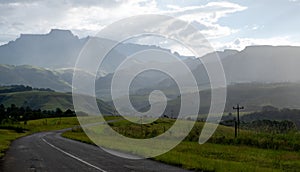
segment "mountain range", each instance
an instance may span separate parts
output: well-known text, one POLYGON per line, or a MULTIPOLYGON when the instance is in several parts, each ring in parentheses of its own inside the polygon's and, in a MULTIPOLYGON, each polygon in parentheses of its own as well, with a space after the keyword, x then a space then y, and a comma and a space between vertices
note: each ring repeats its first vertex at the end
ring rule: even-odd
MULTIPOLYGON (((0 85, 9 85, 18 84, 27 85, 38 88, 50 88, 57 91, 64 92, 70 92, 72 87, 72 80, 75 62, 80 52, 85 44, 91 37, 79 38, 70 31, 66 30, 53 29, 47 34, 22 34, 19 38, 4 45, 0 46, 0 85)), ((222 63, 225 73, 227 84, 232 85, 240 83, 261 83, 265 84, 280 83, 298 83, 300 79, 298 75, 300 71, 300 47, 288 46, 250 46, 241 51, 231 50, 217 51, 198 58, 197 57, 185 56, 174 53, 172 54, 178 57, 189 67, 197 81, 198 86, 200 90, 205 90, 209 88, 210 84, 208 76, 204 66, 201 61, 202 58, 210 58, 213 56, 218 55, 222 63)), ((150 45, 142 45, 130 43, 120 43, 107 56, 96 77, 96 91, 98 97, 106 101, 111 101, 110 90, 112 77, 116 68, 126 57, 143 50, 153 49, 170 53, 174 51, 150 45)), ((178 88, 173 79, 166 75, 156 71, 149 71, 141 74, 136 77, 132 83, 130 92, 132 96, 136 98, 133 102, 148 94, 155 89, 159 89, 164 91, 170 101, 175 100, 179 95, 178 88)), ((161 59, 157 58, 151 62, 170 68, 173 66, 172 62, 166 62, 161 56, 161 59)), ((140 60, 131 64, 142 66, 148 64, 150 61, 140 60)), ((178 69, 176 76, 185 78, 187 74, 178 69)), ((79 71, 85 77, 95 77, 84 71, 79 71)), ((123 72, 130 72, 134 65, 123 69, 123 72)), ((140 103, 139 109, 145 107, 145 104, 140 103)), ((113 41, 100 38, 96 38, 102 41, 113 41)), ((254 95, 260 93, 252 91, 254 95)), ((233 88, 237 89, 240 87, 228 87, 233 88)), ((269 84, 267 88, 272 88, 269 84)), ((297 93, 291 96, 297 96, 297 93)))
MULTIPOLYGON (((78 38, 80 37, 74 35, 71 31, 68 30, 52 29, 49 33, 45 34, 21 34, 19 38, 4 45, 0 46, 0 64, 17 65, 29 65, 52 69, 67 68, 74 68, 77 59, 86 42, 93 37, 78 38)), ((118 64, 122 62, 127 56, 139 51, 147 49, 159 49, 165 51, 171 51, 154 46, 142 45, 127 43, 120 43, 106 56, 110 61, 105 60, 103 66, 104 74, 110 73, 116 68, 118 64)), ((103 42, 110 43, 115 41, 100 38, 96 38, 103 42)))
MULTIPOLYGON (((199 58, 183 56, 176 53, 172 53, 179 57, 190 67, 197 79, 202 79, 199 82, 205 83, 203 76, 206 70, 200 69, 204 67, 199 59, 204 58, 208 58, 217 54, 221 59, 228 83, 251 82, 296 82, 300 81, 298 76, 300 61, 300 47, 284 46, 250 46, 241 51, 231 50, 218 51, 199 58)), ((47 34, 22 34, 19 38, 4 45, 0 46, 0 64, 15 65, 15 66, 24 65, 36 66, 50 70, 64 68, 74 68, 76 60, 85 43, 89 40, 90 37, 82 38, 81 39, 74 35, 68 30, 53 29, 47 34)), ((153 49, 171 52, 171 50, 161 48, 156 46, 135 44, 131 43, 119 43, 108 55, 104 63, 99 76, 105 76, 114 72, 115 68, 128 56, 142 50, 153 49)), ((139 61, 135 65, 143 65, 143 61, 139 61)), ((103 42, 112 40, 98 38, 103 42)), ((158 58, 158 63, 161 63, 158 58)))

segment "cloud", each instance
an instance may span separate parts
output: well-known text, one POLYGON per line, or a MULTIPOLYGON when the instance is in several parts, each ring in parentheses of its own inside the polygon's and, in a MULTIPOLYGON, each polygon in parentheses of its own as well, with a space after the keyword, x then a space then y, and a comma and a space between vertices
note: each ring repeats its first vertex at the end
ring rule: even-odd
POLYGON ((177 17, 184 20, 192 22, 196 25, 203 25, 203 34, 208 37, 215 38, 229 35, 237 31, 225 26, 222 26, 217 23, 219 19, 231 13, 244 10, 247 8, 237 4, 226 2, 211 2, 205 5, 191 6, 181 8, 181 7, 166 5, 166 8, 162 9, 158 6, 156 0, 138 0, 134 1, 124 0, 86 0, 84 1, 76 0, 54 1, 48 0, 41 1, 35 0, 2 0, 0 3, 0 23, 5 23, 0 25, 1 35, 5 34, 10 35, 18 35, 21 33, 46 33, 52 28, 70 29, 81 37, 95 34, 101 29, 107 25, 125 17, 143 14, 165 14, 177 17), (23 25, 15 25, 18 23, 23 25))
POLYGON ((187 21, 195 21, 207 23, 215 23, 221 18, 231 13, 236 13, 234 12, 242 11, 247 9, 248 8, 234 3, 223 1, 225 2, 211 2, 205 5, 196 6, 192 6, 180 8, 178 6, 178 8, 174 10, 169 12, 169 13, 174 15, 175 16, 183 19, 187 21))
MULTIPOLYGON (((120 19, 132 16, 144 14, 163 14, 175 17, 187 21, 200 30, 203 35, 210 41, 215 49, 236 49, 240 50, 249 45, 299 45, 298 41, 293 41, 291 36, 256 38, 252 38, 251 33, 259 33, 266 29, 265 23, 247 23, 243 26, 233 28, 232 25, 239 21, 232 21, 222 22, 220 20, 238 12, 244 11, 248 9, 247 7, 239 4, 225 1, 211 2, 204 4, 179 6, 175 4, 169 4, 165 1, 153 0, 137 0, 133 1, 125 0, 66 0, 62 1, 42 0, 0 0, 0 45, 15 39, 22 33, 47 33, 53 28, 68 29, 80 37, 84 37, 89 35, 93 36, 100 30, 106 26, 120 19)), ((162 47, 172 47, 182 54, 189 54, 186 50, 170 43, 165 43, 162 47)), ((147 40, 148 44, 157 43, 157 41, 151 40, 147 40)), ((284 33, 284 35, 292 35, 292 33, 284 33)), ((298 0, 292 0, 292 2, 298 2, 298 0)))
POLYGON ((119 6, 124 3, 126 3, 129 1, 127 0, 83 0, 85 1, 81 0, 66 0, 65 3, 68 3, 74 6, 84 6, 88 7, 93 6, 100 6, 104 8, 110 8, 119 6))
POLYGON ((211 2, 205 5, 195 6, 186 7, 182 8, 172 5, 174 6, 168 7, 172 10, 165 13, 179 18, 183 20, 191 22, 193 25, 201 30, 204 35, 205 36, 209 39, 227 36, 238 31, 225 26, 221 26, 218 22, 220 18, 225 17, 229 14, 234 13, 245 10, 248 8, 234 3, 228 2, 222 1, 224 2, 211 2), (199 28, 199 24, 201 27, 199 28))
MULTIPOLYGON (((85 1, 79 0, 65 0, 60 2, 60 4, 64 5, 79 6, 101 6, 106 8, 118 6, 123 3, 125 3, 129 1, 127 0, 83 0, 85 1)), ((0 3, 1 4, 21 4, 40 3, 45 3, 50 4, 54 2, 50 0, 1 0, 0 3)))
POLYGON ((159 11, 156 7, 155 1, 114 1, 98 1, 92 0, 84 1, 73 1, 69 0, 63 1, 52 1, 48 0, 42 1, 29 0, 25 1, 5 1, 0 3, 0 23, 5 23, 0 26, 1 34, 18 35, 21 33, 46 33, 52 28, 70 29, 80 36, 94 35, 103 27, 115 21, 125 17, 146 13, 153 13, 159 11), (23 28, 18 28, 12 23, 24 23, 23 28), (143 6, 140 4, 143 3, 143 6))

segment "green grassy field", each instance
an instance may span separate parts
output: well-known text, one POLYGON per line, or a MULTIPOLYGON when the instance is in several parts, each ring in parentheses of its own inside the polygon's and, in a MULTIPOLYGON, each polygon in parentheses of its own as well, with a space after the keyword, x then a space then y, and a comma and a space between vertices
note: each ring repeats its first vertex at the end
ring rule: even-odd
MULTIPOLYGON (((209 142, 202 145, 198 145, 199 129, 201 132, 204 123, 197 123, 189 135, 185 140, 169 152, 153 158, 155 160, 193 170, 202 171, 298 171, 300 168, 300 151, 294 146, 300 143, 299 133, 291 133, 284 135, 268 135, 268 133, 259 134, 249 131, 242 131, 238 139, 234 139, 233 128, 221 126, 219 126, 217 130, 209 142), (272 146, 270 139, 274 145, 281 144, 284 146, 280 147, 272 146), (269 147, 259 148, 269 144, 269 147)), ((149 138, 162 133, 170 127, 174 121, 170 119, 160 119, 154 123, 145 125, 143 129, 139 124, 131 124, 126 121, 119 121, 109 124, 112 128, 122 134, 132 138, 149 138)), ((82 129, 77 127, 70 131, 63 133, 63 136, 69 138, 92 144, 94 144, 85 134, 82 129)), ((102 147, 103 146, 109 148, 116 149, 118 148, 112 146, 108 140, 107 144, 104 140, 102 147)), ((123 147, 125 143, 118 142, 118 146, 123 147)), ((109 138, 101 138, 104 139, 111 139, 109 138)))
POLYGON ((5 152, 9 147, 12 141, 20 137, 24 136, 37 132, 47 131, 64 129, 65 128, 70 128, 75 126, 79 124, 77 118, 75 117, 65 117, 61 118, 51 118, 35 120, 31 120, 27 122, 27 126, 22 123, 10 125, 0 126, 0 158, 3 157, 5 152), (20 132, 19 130, 24 130, 24 132, 20 132), (9 129, 4 129, 7 128, 9 129))

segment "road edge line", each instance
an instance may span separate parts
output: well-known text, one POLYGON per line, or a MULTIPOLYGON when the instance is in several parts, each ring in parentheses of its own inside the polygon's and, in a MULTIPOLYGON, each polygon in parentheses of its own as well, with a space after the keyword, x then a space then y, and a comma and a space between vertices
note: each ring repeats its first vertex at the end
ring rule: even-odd
POLYGON ((65 151, 55 146, 47 141, 43 138, 42 139, 43 141, 50 146, 55 149, 76 160, 80 161, 80 162, 85 164, 98 170, 102 172, 106 172, 106 171, 100 168, 85 161, 65 151))

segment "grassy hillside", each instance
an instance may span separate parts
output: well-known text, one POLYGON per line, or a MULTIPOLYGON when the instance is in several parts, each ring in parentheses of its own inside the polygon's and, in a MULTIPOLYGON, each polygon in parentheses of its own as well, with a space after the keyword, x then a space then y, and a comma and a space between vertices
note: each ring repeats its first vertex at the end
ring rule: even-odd
MULTIPOLYGON (((234 112, 231 107, 238 103, 245 107, 244 112, 261 111, 262 107, 269 105, 279 108, 300 109, 300 83, 245 83, 241 84, 228 85, 227 89, 227 98, 225 106, 225 112, 234 112)), ((149 96, 148 94, 132 95, 131 97, 131 101, 137 109, 141 109, 143 111, 148 110, 150 105, 148 100, 149 96)), ((205 90, 200 92, 200 109, 199 114, 206 114, 209 110, 211 98, 211 94, 210 90, 205 90)), ((176 98, 168 101, 168 105, 165 112, 166 115, 171 116, 172 112, 178 112, 180 108, 180 98, 179 96, 176 98)), ((192 100, 189 104, 193 104, 192 100)))
POLYGON ((300 83, 273 83, 269 84, 255 83, 246 83, 244 84, 236 84, 228 87, 228 96, 226 109, 227 111, 231 110, 233 104, 240 103, 246 106, 246 111, 256 111, 260 110, 264 106, 269 105, 280 108, 300 109, 300 83))
POLYGON ((72 101, 72 97, 71 94, 62 93, 54 92, 31 91, 30 91, 26 92, 17 92, 0 94, 0 104, 4 104, 6 106, 11 106, 9 105, 14 104, 19 107, 24 106, 28 106, 34 109, 36 109, 51 110, 56 108, 60 108, 64 110, 69 109, 73 109, 72 101))
MULTIPOLYGON (((4 104, 7 108, 8 107, 12 104, 14 104, 19 107, 24 107, 28 106, 32 108, 33 109, 50 110, 54 110, 57 108, 64 110, 70 109, 74 109, 72 101, 72 94, 70 93, 65 93, 49 91, 43 91, 33 90, 31 91, 25 91, 6 93, 0 93, 0 104, 4 104)), ((112 107, 107 104, 104 102, 98 99, 98 105, 101 111, 102 112, 108 114, 113 111, 112 107)), ((7 87, 6 87, 1 86, 0 89, 11 88, 11 86, 7 87)))
POLYGON ((72 86, 61 78, 61 76, 54 72, 50 70, 38 67, 26 65, 17 66, 0 64, 0 77, 1 85, 13 85, 17 84, 28 85, 35 87, 42 88, 50 88, 55 90, 64 91, 70 91, 72 86))

